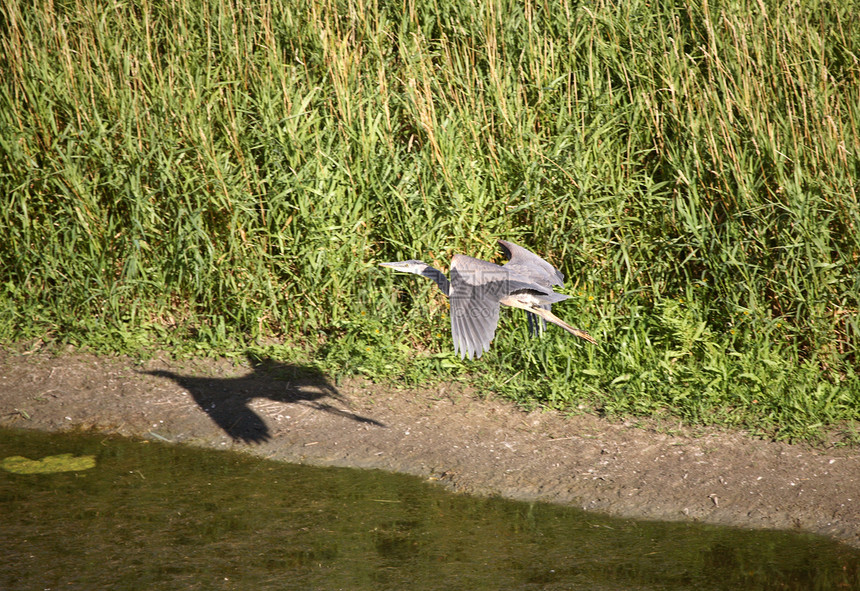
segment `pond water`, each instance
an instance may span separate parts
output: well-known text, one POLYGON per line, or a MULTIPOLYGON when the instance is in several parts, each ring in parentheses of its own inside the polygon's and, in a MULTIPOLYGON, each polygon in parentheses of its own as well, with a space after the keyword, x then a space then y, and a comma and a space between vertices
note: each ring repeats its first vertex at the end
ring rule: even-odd
POLYGON ((788 532, 750 531, 713 526, 614 519, 559 506, 456 495, 415 477, 380 472, 283 464, 239 454, 85 434, 55 434, 18 430, 0 430, 0 589, 257 589, 388 589, 657 590, 696 589, 791 590, 860 589, 860 551, 817 536, 788 532))

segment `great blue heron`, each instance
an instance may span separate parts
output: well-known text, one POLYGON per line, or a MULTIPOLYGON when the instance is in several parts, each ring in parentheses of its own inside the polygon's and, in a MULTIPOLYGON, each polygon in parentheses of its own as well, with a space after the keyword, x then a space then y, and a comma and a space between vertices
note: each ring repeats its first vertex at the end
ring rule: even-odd
MULTIPOLYGON (((572 327, 549 311, 552 304, 568 299, 569 296, 553 292, 553 286, 562 285, 564 275, 544 259, 524 248, 506 241, 498 241, 510 260, 504 266, 463 255, 454 255, 450 268, 451 281, 442 272, 419 260, 380 263, 381 266, 426 277, 434 281, 450 301, 452 336, 455 352, 462 357, 479 358, 488 350, 497 328, 500 305, 518 308, 561 327, 570 333, 591 343, 597 343, 586 331, 572 327)), ((530 327, 533 333, 537 332, 537 322, 530 317, 530 327)))

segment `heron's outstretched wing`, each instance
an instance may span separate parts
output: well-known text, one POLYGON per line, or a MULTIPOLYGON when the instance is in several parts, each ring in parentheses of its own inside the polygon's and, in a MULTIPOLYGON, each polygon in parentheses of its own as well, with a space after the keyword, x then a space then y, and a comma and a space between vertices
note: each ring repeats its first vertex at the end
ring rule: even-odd
POLYGON ((450 269, 451 283, 450 298, 452 337, 455 350, 461 357, 478 358, 488 350, 498 323, 500 303, 504 297, 518 290, 535 290, 543 292, 544 288, 538 285, 513 278, 507 269, 489 262, 459 254, 454 256, 450 269))
MULTIPOLYGON (((500 240, 498 242, 509 260, 504 266, 517 276, 524 279, 546 287, 559 286, 563 285, 564 276, 558 269, 542 258, 525 248, 508 241, 500 240)), ((546 330, 546 320, 537 316, 531 312, 527 312, 529 330, 530 336, 538 336, 546 330)), ((547 304, 543 308, 550 311, 551 306, 547 304)))
POLYGON ((518 279, 539 284, 546 287, 563 285, 564 276, 558 269, 542 258, 525 248, 504 240, 497 241, 510 261, 503 266, 513 273, 518 279))

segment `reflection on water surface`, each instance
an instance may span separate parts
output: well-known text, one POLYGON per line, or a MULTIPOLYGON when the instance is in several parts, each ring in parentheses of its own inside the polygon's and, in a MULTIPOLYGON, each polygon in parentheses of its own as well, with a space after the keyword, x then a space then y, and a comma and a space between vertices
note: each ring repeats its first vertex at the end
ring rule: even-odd
POLYGON ((691 589, 860 589, 860 552, 816 536, 784 532, 748 531, 710 526, 618 520, 563 507, 459 496, 413 477, 380 472, 281 464, 237 454, 100 436, 1 430, 0 459, 17 456, 34 461, 63 454, 95 457, 95 467, 74 471, 24 475, 0 469, 0 536, 4 540, 0 576, 1 589, 517 589, 530 590, 691 589))

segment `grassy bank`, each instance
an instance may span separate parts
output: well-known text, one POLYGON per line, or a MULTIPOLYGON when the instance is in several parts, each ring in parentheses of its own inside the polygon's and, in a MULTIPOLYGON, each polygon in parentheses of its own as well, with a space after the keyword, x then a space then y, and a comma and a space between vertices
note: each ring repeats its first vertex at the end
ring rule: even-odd
POLYGON ((0 9, 0 193, 8 204, 0 213, 0 339, 7 344, 35 338, 134 354, 162 346, 186 354, 244 352, 307 359, 331 372, 416 381, 462 377, 531 404, 739 426, 779 438, 814 438, 825 432, 856 440, 860 408, 858 291, 860 248, 860 19, 848 2, 706 2, 686 8, 663 2, 589 3, 325 2, 180 0, 170 3, 85 0, 8 1, 0 9), (505 312, 491 352, 476 363, 453 358, 445 300, 417 278, 387 274, 376 262, 418 257, 446 269, 453 252, 497 258, 494 240, 501 237, 526 245, 563 269, 572 299, 558 306, 558 315, 591 331, 602 346, 584 346, 558 331, 530 343, 520 313, 505 312))

